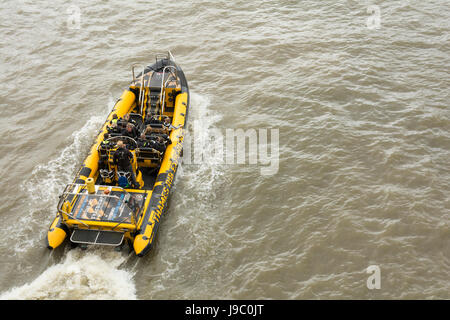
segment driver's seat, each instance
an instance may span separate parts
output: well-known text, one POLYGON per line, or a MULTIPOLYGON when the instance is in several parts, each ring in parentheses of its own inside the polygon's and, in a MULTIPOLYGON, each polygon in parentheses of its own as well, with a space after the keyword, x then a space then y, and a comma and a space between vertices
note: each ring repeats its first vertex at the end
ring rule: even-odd
MULTIPOLYGON (((112 173, 111 180, 111 184, 116 184, 123 188, 128 187, 130 179, 130 172, 120 171, 119 169, 114 163, 113 157, 115 152, 118 149, 115 147, 108 150, 108 164, 109 172, 107 173, 112 173)), ((128 151, 130 151, 133 156, 132 164, 132 168, 136 177, 136 181, 141 189, 144 185, 143 177, 140 169, 139 171, 136 155, 135 148, 128 151)))

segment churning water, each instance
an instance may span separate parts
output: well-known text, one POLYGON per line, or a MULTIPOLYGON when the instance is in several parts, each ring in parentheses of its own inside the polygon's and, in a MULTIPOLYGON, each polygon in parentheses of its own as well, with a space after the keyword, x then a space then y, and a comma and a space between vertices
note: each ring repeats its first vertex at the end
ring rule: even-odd
POLYGON ((0 235, 0 299, 420 299, 450 298, 450 206, 449 37, 450 5, 447 1, 187 1, 170 3, 153 1, 53 1, 48 3, 7 0, 0 5, 1 105, 0 213, 2 224, 0 235), (218 153, 202 162, 186 161, 179 170, 167 215, 163 218, 153 250, 142 259, 106 248, 71 249, 67 245, 50 253, 45 247, 45 234, 54 216, 59 195, 89 151, 90 145, 112 106, 131 80, 131 63, 151 64, 155 53, 171 50, 187 76, 192 94, 188 128, 194 155, 218 145, 209 133, 241 129, 247 133, 277 132, 279 152, 277 170, 264 176, 260 169, 266 165, 260 162, 228 163, 218 153), (375 288, 370 285, 370 265, 380 270, 375 288))

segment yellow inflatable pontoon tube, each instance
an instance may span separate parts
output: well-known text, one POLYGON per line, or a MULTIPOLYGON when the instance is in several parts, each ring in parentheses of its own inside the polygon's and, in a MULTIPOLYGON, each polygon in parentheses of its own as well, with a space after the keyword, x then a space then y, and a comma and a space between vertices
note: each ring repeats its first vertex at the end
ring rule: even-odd
POLYGON ((90 177, 95 178, 98 168, 99 155, 97 150, 100 143, 103 141, 104 135, 107 131, 108 124, 115 113, 120 118, 130 111, 135 101, 135 94, 129 90, 125 90, 108 117, 102 128, 102 132, 98 135, 96 141, 92 147, 88 156, 85 160, 80 170, 75 182, 78 183, 85 183, 86 179, 90 177))

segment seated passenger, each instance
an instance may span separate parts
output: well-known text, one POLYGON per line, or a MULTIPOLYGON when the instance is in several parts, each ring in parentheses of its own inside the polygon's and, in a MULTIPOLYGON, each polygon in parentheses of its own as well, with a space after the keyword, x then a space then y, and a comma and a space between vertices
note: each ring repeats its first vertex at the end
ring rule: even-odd
POLYGON ((108 156, 106 155, 101 155, 99 158, 98 162, 98 166, 99 170, 108 170, 108 166, 107 162, 108 160, 108 156))
POLYGON ((152 124, 162 124, 162 121, 157 119, 159 116, 150 112, 151 113, 148 113, 145 119, 145 125, 152 124))
POLYGON ((137 141, 138 147, 139 148, 144 149, 154 149, 158 151, 159 152, 163 152, 166 148, 164 141, 161 137, 152 137, 149 139, 147 139, 144 132, 137 141))
POLYGON ((165 144, 171 144, 172 142, 169 136, 170 135, 164 134, 160 134, 162 135, 158 135, 163 139, 164 143, 165 144))
POLYGON ((146 127, 145 134, 148 134, 157 133, 168 134, 169 132, 169 131, 166 127, 158 128, 151 127, 151 125, 149 125, 146 127))
POLYGON ((125 129, 127 124, 131 121, 129 119, 130 115, 128 114, 126 114, 122 117, 124 118, 119 118, 116 122, 117 124, 118 129, 119 127, 119 133, 120 131, 120 130, 125 129))
POLYGON ((114 124, 115 122, 117 125, 118 118, 117 114, 113 114, 113 116, 109 123, 110 123, 110 125, 114 124))
POLYGON ((112 123, 110 124, 112 125, 107 126, 107 129, 108 133, 120 133, 121 131, 121 130, 118 125, 118 122, 114 122, 112 123))
POLYGON ((108 142, 109 137, 109 133, 105 133, 104 135, 104 139, 101 143, 101 145, 100 143, 101 148, 108 149, 112 147, 113 147, 113 143, 109 141, 108 142))
POLYGON ((130 118, 130 114, 128 113, 124 115, 123 120, 125 124, 125 126, 129 123, 133 124, 134 126, 138 126, 137 125, 136 121, 130 118))
POLYGON ((107 150, 108 150, 114 146, 114 143, 108 141, 109 135, 108 133, 104 133, 104 139, 100 144, 98 165, 100 170, 101 169, 108 169, 108 167, 107 163, 108 157, 107 150))
POLYGON ((152 140, 156 140, 158 136, 162 138, 163 143, 168 145, 172 143, 172 142, 168 134, 162 133, 150 133, 150 135, 146 136, 146 138, 152 140))
POLYGON ((149 147, 154 149, 160 152, 164 152, 166 148, 164 141, 161 137, 157 136, 156 139, 150 139, 149 142, 149 147))
POLYGON ((131 137, 129 138, 136 139, 139 135, 139 133, 135 126, 131 123, 128 123, 126 126, 126 128, 122 130, 121 135, 124 136, 131 137))
POLYGON ((178 128, 182 127, 182 125, 176 126, 176 127, 172 125, 171 121, 169 117, 165 117, 164 121, 163 126, 170 130, 174 129, 178 129, 178 128))
POLYGON ((145 133, 142 133, 140 137, 136 140, 137 142, 137 147, 140 148, 147 148, 149 143, 149 142, 146 138, 145 133))

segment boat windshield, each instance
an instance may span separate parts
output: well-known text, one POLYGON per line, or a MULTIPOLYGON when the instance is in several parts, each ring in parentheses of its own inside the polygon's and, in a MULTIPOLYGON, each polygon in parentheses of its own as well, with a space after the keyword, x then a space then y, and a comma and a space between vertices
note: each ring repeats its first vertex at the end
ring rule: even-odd
POLYGON ((58 205, 58 212, 66 214, 73 219, 86 221, 100 221, 124 223, 136 223, 137 219, 145 200, 145 194, 132 194, 119 187, 111 186, 96 186, 96 193, 89 194, 86 185, 82 184, 71 184, 66 187, 58 205), (63 204, 68 202, 71 204, 68 211, 66 206, 63 210, 63 204))

